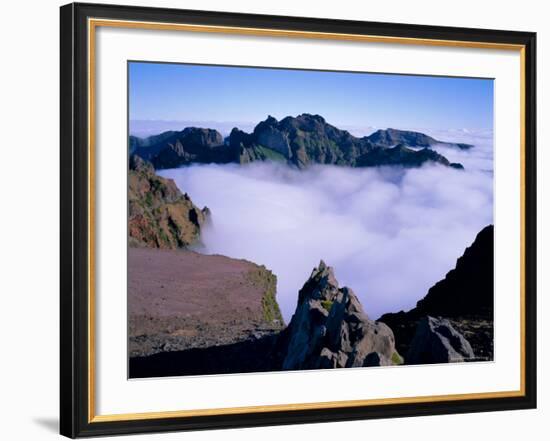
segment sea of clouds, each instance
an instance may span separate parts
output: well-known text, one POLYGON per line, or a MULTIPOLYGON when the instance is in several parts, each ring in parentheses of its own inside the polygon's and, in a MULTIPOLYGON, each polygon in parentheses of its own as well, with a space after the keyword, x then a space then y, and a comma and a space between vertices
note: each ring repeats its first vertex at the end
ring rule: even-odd
POLYGON ((302 171, 272 163, 255 163, 248 165, 198 165, 162 171, 160 175, 173 178, 180 189, 189 194, 196 205, 210 207, 213 222, 203 231, 201 252, 246 259, 270 268, 278 277, 277 297, 285 319, 289 321, 295 309, 299 290, 321 259, 334 268, 340 285, 351 287, 359 297, 368 315, 374 320, 384 313, 410 309, 424 296, 429 288, 455 266, 456 260, 484 226, 493 223, 493 164, 492 134, 488 132, 448 132, 431 134, 437 138, 449 141, 474 143, 475 147, 467 152, 444 146, 435 147, 451 161, 461 163, 467 168, 463 171, 436 165, 427 165, 417 169, 390 167, 360 169, 332 166, 314 166, 302 171))

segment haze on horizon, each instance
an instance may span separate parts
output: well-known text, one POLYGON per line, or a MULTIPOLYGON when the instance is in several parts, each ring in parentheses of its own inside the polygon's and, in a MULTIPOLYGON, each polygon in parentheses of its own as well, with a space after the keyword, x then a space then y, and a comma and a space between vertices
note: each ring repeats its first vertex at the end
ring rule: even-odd
POLYGON ((168 130, 181 130, 187 126, 204 126, 216 129, 226 136, 234 125, 245 131, 251 131, 256 124, 271 115, 278 119, 305 113, 322 115, 329 123, 359 136, 367 135, 377 128, 422 129, 426 131, 452 129, 491 130, 493 126, 493 80, 489 79, 322 71, 287 69, 216 66, 167 63, 129 62, 129 112, 130 134, 146 136, 168 130))

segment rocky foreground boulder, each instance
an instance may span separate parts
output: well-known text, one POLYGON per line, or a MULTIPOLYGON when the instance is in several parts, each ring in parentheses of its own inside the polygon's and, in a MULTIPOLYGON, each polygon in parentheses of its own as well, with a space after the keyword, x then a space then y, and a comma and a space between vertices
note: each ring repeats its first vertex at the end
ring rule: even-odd
POLYGON ((332 268, 321 261, 318 267, 314 269, 310 277, 300 291, 296 311, 286 331, 287 346, 281 368, 287 370, 373 366, 391 365, 401 360, 396 351, 393 333, 389 327, 382 323, 370 320, 364 311, 357 297, 351 289, 339 287, 332 268))
POLYGON ((464 336, 454 329, 449 320, 445 319, 426 316, 419 321, 413 338, 409 347, 406 357, 407 364, 421 364, 440 363, 461 362, 475 359, 473 350, 470 344, 464 337, 464 336))

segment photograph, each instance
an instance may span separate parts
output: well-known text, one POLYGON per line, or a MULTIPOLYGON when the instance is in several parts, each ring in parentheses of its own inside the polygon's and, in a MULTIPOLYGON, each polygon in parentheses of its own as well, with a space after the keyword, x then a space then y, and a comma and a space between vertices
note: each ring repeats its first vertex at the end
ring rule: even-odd
POLYGON ((128 375, 129 379, 348 368, 408 369, 412 366, 451 363, 492 363, 494 359, 494 78, 398 74, 394 72, 363 72, 157 62, 131 59, 127 64, 128 121, 127 220, 127 285, 128 375))

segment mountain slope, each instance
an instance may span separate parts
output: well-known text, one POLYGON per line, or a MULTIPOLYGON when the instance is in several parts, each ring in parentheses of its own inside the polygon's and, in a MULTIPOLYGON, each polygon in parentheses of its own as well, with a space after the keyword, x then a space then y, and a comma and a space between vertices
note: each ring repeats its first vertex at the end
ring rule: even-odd
POLYGON ((387 165, 396 165, 408 167, 417 167, 427 162, 431 162, 462 169, 460 164, 451 164, 445 157, 428 148, 441 142, 421 133, 393 130, 379 131, 369 137, 359 138, 326 122, 321 115, 302 114, 296 117, 286 117, 280 121, 271 116, 257 125, 250 134, 235 127, 225 141, 219 132, 212 129, 189 127, 180 132, 169 132, 141 140, 132 136, 130 140, 130 147, 134 153, 152 162, 156 169, 177 167, 194 163, 247 163, 257 161, 279 161, 299 168, 303 168, 313 164, 328 164, 355 167, 369 167, 387 165))
POLYGON ((187 194, 182 194, 177 187, 173 180, 157 176, 152 165, 134 154, 130 159, 130 168, 128 178, 128 188, 129 216, 128 220, 129 242, 131 246, 171 249, 189 246, 199 239, 201 226, 206 222, 208 214, 208 208, 200 209, 195 206, 187 194))
POLYGON ((400 144, 394 147, 382 148, 375 149, 357 158, 356 163, 356 167, 367 167, 389 165, 398 165, 409 168, 412 167, 419 167, 428 162, 436 163, 458 169, 464 168, 460 163, 451 163, 442 155, 433 150, 426 148, 420 150, 416 150, 409 148, 402 144, 400 144))

